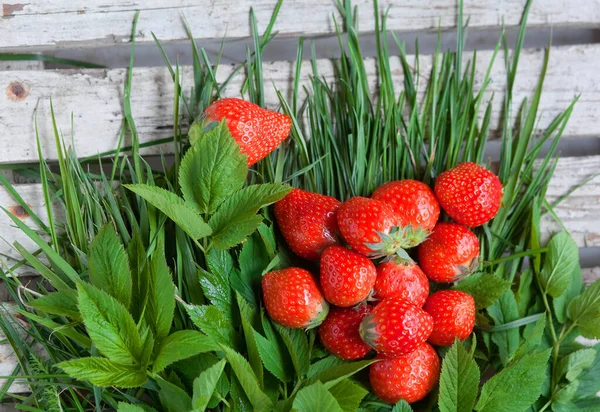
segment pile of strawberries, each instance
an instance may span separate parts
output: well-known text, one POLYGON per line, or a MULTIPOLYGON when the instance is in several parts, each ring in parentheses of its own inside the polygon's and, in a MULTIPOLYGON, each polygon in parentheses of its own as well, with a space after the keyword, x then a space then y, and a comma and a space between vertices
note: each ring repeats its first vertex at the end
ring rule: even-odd
POLYGON ((379 360, 370 367, 370 379, 373 390, 384 401, 395 403, 401 399, 413 403, 425 397, 438 382, 441 363, 433 346, 450 346, 456 339, 464 340, 472 333, 475 319, 475 301, 469 294, 456 290, 442 289, 430 294, 430 281, 448 285, 467 276, 478 267, 479 241, 470 229, 486 223, 496 215, 502 199, 502 186, 497 176, 479 165, 472 163, 463 163, 441 174, 436 180, 434 191, 424 183, 413 180, 403 180, 387 183, 376 189, 370 198, 354 197, 342 203, 331 197, 296 189, 275 205, 275 215, 280 230, 291 250, 300 257, 310 260, 319 259, 319 277, 302 268, 295 267, 266 273, 261 280, 266 311, 275 322, 291 328, 318 328, 319 339, 327 350, 341 359, 354 360, 364 358, 374 349, 379 360), (438 222, 441 206, 456 223, 438 222))

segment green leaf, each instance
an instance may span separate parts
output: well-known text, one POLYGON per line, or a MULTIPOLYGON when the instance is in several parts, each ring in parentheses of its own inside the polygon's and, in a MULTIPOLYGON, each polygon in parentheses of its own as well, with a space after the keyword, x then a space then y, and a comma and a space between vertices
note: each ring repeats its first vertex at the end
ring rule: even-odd
POLYGON ((560 403, 565 404, 571 401, 574 397, 577 391, 579 382, 577 381, 573 381, 565 385, 561 385, 559 390, 553 395, 553 404, 560 403))
POLYGON ((132 275, 129 267, 127 254, 120 239, 114 229, 112 224, 109 223, 103 227, 94 239, 90 247, 89 258, 89 272, 90 282, 95 286, 111 295, 120 302, 127 308, 129 308, 132 291, 132 275))
POLYGON ((175 307, 175 286, 173 283, 171 274, 163 254, 156 251, 152 257, 150 270, 147 285, 147 296, 145 310, 145 318, 147 322, 151 327, 158 341, 162 340, 169 334, 173 319, 175 307))
POLYGON ((312 412, 316 411, 341 412, 342 409, 332 394, 327 389, 322 382, 315 382, 315 383, 300 390, 295 397, 293 404, 293 410, 299 412, 312 412))
POLYGON ((209 224, 213 232, 213 236, 212 240, 215 247, 223 250, 228 249, 244 241, 258 226, 262 221, 262 217, 256 214, 260 208, 271 204, 281 199, 287 195, 291 189, 289 186, 277 184, 259 184, 249 186, 237 192, 224 201, 218 210, 209 220, 209 224))
POLYGON ((536 322, 532 331, 522 344, 517 348, 512 357, 513 361, 517 360, 523 357, 523 356, 536 350, 540 344, 543 336, 546 324, 547 318, 545 312, 536 322))
POLYGON ((321 381, 329 388, 334 386, 341 381, 348 378, 377 361, 374 359, 372 360, 365 360, 345 363, 330 367, 315 375, 308 381, 311 383, 321 381))
POLYGON ((250 236, 243 246, 239 256, 240 276, 241 281, 245 284, 244 290, 248 290, 252 291, 250 303, 257 307, 257 301, 255 296, 260 293, 260 286, 263 272, 267 267, 270 261, 268 253, 262 238, 258 233, 250 236))
POLYGON ((212 233, 211 227, 203 220, 195 209, 190 206, 185 204, 183 200, 175 194, 158 187, 141 184, 136 184, 132 185, 123 185, 144 199, 149 203, 158 209, 185 231, 191 238, 195 240, 206 237, 212 233))
POLYGON ((61 316, 65 316, 73 318, 75 320, 80 320, 81 318, 77 305, 77 293, 73 290, 63 291, 51 292, 27 303, 36 309, 44 312, 61 316))
POLYGON ((133 368, 120 364, 114 362, 108 359, 97 357, 84 357, 58 363, 56 366, 64 371, 70 376, 79 380, 88 381, 97 386, 102 387, 114 386, 124 388, 129 388, 142 386, 147 381, 146 371, 133 368))
POLYGON ((553 299, 554 313, 557 319, 561 323, 565 323, 567 315, 566 316, 567 305, 580 294, 583 286, 581 267, 577 264, 576 266, 566 291, 558 297, 553 299))
POLYGON ((308 378, 312 378, 314 376, 319 374, 325 370, 338 365, 339 365, 345 362, 334 355, 330 355, 310 365, 309 371, 307 375, 308 378))
POLYGON ((189 205, 194 205, 201 214, 213 214, 223 201, 243 187, 247 172, 247 156, 241 153, 238 143, 232 138, 227 126, 224 121, 207 133, 189 149, 181 162, 179 176, 179 180, 184 198, 189 205))
POLYGON ((191 357, 200 353, 219 350, 218 346, 214 344, 212 340, 205 335, 197 331, 191 330, 180 330, 168 336, 162 343, 158 351, 158 353, 153 365, 152 372, 155 374, 159 373, 173 363, 191 357))
POLYGON ((256 377, 247 361, 238 353, 228 347, 229 346, 222 345, 221 347, 228 361, 245 393, 255 410, 259 411, 272 410, 273 403, 270 399, 259 387, 256 377))
POLYGON ((204 411, 207 407, 216 388, 218 382, 225 367, 226 362, 224 359, 204 371, 194 380, 193 389, 192 408, 196 411, 204 411))
POLYGON ((199 280, 204 294, 211 302, 215 306, 220 309, 229 321, 233 321, 232 306, 233 296, 229 281, 234 271, 234 265, 233 260, 229 252, 216 250, 213 247, 206 256, 207 265, 210 271, 210 273, 200 269, 199 276, 199 280))
MULTIPOLYGON (((217 364, 221 360, 214 354, 219 352, 207 352, 195 356, 178 362, 172 366, 183 379, 186 387, 193 387, 194 380, 198 377, 199 371, 203 371, 217 364)), ((220 376, 212 397, 208 404, 208 408, 215 408, 221 401, 221 399, 226 399, 230 387, 228 378, 226 372, 220 376)))
POLYGON ((362 387, 353 382, 348 379, 345 379, 329 389, 329 391, 344 412, 353 412, 357 410, 363 398, 367 395, 368 391, 362 387))
POLYGON ((216 306, 186 305, 186 309, 190 318, 195 325, 206 334, 215 345, 219 345, 236 346, 238 339, 233 327, 220 310, 216 306))
POLYGON ((122 402, 118 402, 117 412, 145 412, 145 411, 142 407, 137 405, 129 404, 122 402))
POLYGON ((101 353, 113 361, 125 365, 134 365, 140 363, 142 344, 140 335, 133 319, 122 304, 105 292, 89 284, 77 282, 79 309, 88 333, 92 341, 101 353))
POLYGON ((160 388, 159 397, 165 412, 173 412, 192 411, 192 400, 188 394, 181 388, 173 383, 159 377, 156 380, 160 388))
POLYGON ((531 269, 527 269, 526 271, 522 272, 519 278, 519 284, 517 292, 515 298, 517 302, 519 314, 520 317, 524 317, 527 315, 531 300, 535 289, 532 286, 533 277, 533 273, 531 269))
POLYGON ((391 412, 411 412, 413 411, 409 404, 404 400, 402 399, 392 408, 391 412))
POLYGON ((289 371, 286 364, 286 359, 284 356, 277 343, 273 343, 268 340, 257 332, 253 331, 255 341, 258 352, 266 369, 270 372, 282 382, 287 382, 291 381, 293 375, 289 371))
POLYGON ((264 376, 263 365, 255 337, 254 335, 255 331, 252 324, 258 324, 258 313, 238 294, 236 294, 237 301, 240 313, 241 322, 248 355, 247 357, 261 387, 264 387, 264 376))
POLYGON ((255 410, 247 397, 241 384, 233 373, 231 376, 231 388, 230 392, 231 396, 231 410, 238 412, 253 412, 255 410))
POLYGON ((441 412, 472 412, 478 392, 480 372, 472 356, 459 341, 455 341, 449 351, 444 358, 440 378, 440 384, 438 405, 441 412))
POLYGON ((477 309, 487 308, 501 297, 511 286, 511 282, 493 275, 480 272, 471 275, 467 277, 454 286, 453 289, 459 290, 467 293, 474 297, 477 309))
POLYGON ((568 232, 560 232, 552 237, 547 247, 548 251, 545 258, 543 267, 539 274, 539 280, 543 289, 554 298, 559 297, 565 290, 568 286, 575 269, 579 262, 578 248, 577 245, 568 232))
POLYGON ((596 358, 591 366, 580 374, 578 378, 579 383, 576 398, 579 400, 584 400, 589 399, 598 400, 597 394, 600 390, 600 345, 596 344, 595 347, 597 354, 596 358))
MULTIPOLYGON (((488 308, 488 312, 497 325, 502 325, 519 319, 518 308, 512 291, 506 291, 501 298, 488 308)), ((514 328, 505 331, 495 332, 492 335, 492 341, 498 346, 500 358, 503 364, 506 365, 511 355, 518 348, 520 341, 519 328, 514 328)))
POLYGON ((557 376, 565 376, 569 382, 573 382, 582 372, 593 364, 597 355, 597 351, 593 347, 576 351, 563 358, 558 362, 557 369, 557 376))
POLYGON ((310 364, 308 339, 304 330, 300 329, 291 329, 280 326, 282 325, 274 324, 290 354, 294 368, 298 376, 305 376, 308 372, 310 364))
POLYGON ((494 376, 487 382, 483 386, 480 398, 475 409, 481 412, 509 412, 524 411, 539 398, 541 391, 541 387, 546 377, 546 368, 551 349, 538 353, 527 354, 518 362, 504 369, 494 376))
POLYGON ((600 279, 598 279, 573 300, 570 303, 567 308, 567 316, 580 327, 580 332, 584 337, 592 339, 600 338, 600 279))

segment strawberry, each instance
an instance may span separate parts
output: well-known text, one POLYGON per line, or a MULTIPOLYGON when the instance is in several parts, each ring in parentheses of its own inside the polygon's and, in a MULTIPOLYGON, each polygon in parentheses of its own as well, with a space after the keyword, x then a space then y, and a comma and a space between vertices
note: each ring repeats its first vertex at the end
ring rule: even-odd
POLYGON ((407 248, 416 246, 424 240, 435 225, 440 215, 440 210, 439 205, 431 188, 425 184, 419 181, 407 179, 403 180, 393 181, 383 185, 374 191, 371 197, 384 202, 391 206, 393 210, 399 218, 399 224, 404 228, 410 232, 406 234, 406 238, 410 243, 406 245, 407 248))
POLYGON ((418 255, 420 267, 429 279, 438 282, 452 282, 467 276, 478 266, 479 242, 475 234, 463 226, 451 223, 438 223, 429 238, 418 247, 418 255))
POLYGON ((398 226, 398 218, 390 206, 381 201, 362 197, 353 197, 340 206, 337 218, 339 229, 342 236, 357 252, 373 258, 397 254, 407 260, 411 259, 402 248, 404 244, 403 233, 398 226))
POLYGON ((324 299, 312 274, 302 268, 289 268, 270 272, 262 276, 262 288, 264 301, 267 312, 274 321, 284 326, 292 328, 313 328, 322 323, 328 312, 328 304, 324 299))
POLYGON ((431 344, 441 346, 448 346, 452 345, 455 339, 464 340, 472 333, 474 327, 475 317, 475 302, 472 296, 462 291, 450 290, 443 290, 434 293, 428 298, 423 309, 433 317, 433 330, 428 340, 431 344))
POLYGON ((275 149, 289 134, 291 127, 291 120, 287 115, 264 109, 259 106, 244 100, 235 98, 224 98, 216 101, 206 108, 203 115, 205 119, 204 124, 225 119, 227 125, 233 137, 239 145, 241 152, 248 156, 248 166, 252 165, 265 157, 275 149))
POLYGON ((419 307, 422 307, 426 300, 429 293, 429 280, 417 264, 401 262, 397 258, 377 265, 377 279, 374 288, 374 298, 381 300, 390 297, 399 297, 407 300, 419 307))
POLYGON ((339 358, 346 360, 353 360, 360 359, 367 355, 371 349, 368 345, 363 342, 359 333, 359 328, 361 321, 371 312, 371 307, 367 305, 360 305, 353 308, 340 308, 332 307, 326 319, 319 327, 318 331, 321 342, 328 351, 339 358))
POLYGON ((422 343, 411 353, 391 358, 378 357, 379 361, 370 366, 369 378, 372 388, 376 395, 384 401, 394 404, 403 399, 410 404, 423 399, 433 388, 439 380, 440 370, 440 362, 437 354, 433 347, 426 343, 422 343))
POLYGON ((349 307, 357 304, 369 297, 376 280, 377 272, 374 264, 366 257, 344 247, 335 245, 329 247, 323 252, 320 262, 320 283, 325 299, 330 303, 340 307, 349 307))
POLYGON ((431 316, 417 306, 402 298, 391 297, 384 300, 376 306, 368 316, 362 322, 360 326, 360 333, 363 340, 381 354, 392 356, 409 353, 416 349, 421 343, 426 341, 432 331, 433 325, 431 316))
POLYGON ((457 166, 440 174, 435 181, 435 193, 441 206, 452 219, 458 223, 471 227, 477 227, 491 220, 497 213, 500 207, 503 194, 502 185, 498 177, 488 170, 478 164, 467 162, 457 166))
POLYGON ((318 259, 324 249, 336 243, 336 234, 338 229, 337 220, 337 211, 341 202, 331 197, 294 188, 286 197, 276 203, 274 207, 275 216, 280 230, 291 250, 299 256, 308 259, 318 259))

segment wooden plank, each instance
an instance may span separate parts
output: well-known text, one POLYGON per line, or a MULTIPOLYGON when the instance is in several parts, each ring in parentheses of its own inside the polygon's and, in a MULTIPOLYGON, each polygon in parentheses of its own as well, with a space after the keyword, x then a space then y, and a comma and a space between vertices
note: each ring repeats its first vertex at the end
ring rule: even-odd
MULTIPOLYGON (((80 156, 87 156, 115 149, 122 124, 122 95, 126 70, 77 69, 49 71, 0 71, 0 87, 6 91, 0 94, 0 163, 30 162, 38 159, 34 135, 34 111, 38 108, 37 116, 44 155, 47 159, 56 159, 49 109, 49 98, 52 98, 59 128, 67 137, 71 134, 71 113, 74 117, 74 143, 80 156)), ((597 63, 600 59, 600 45, 562 47, 553 49, 540 108, 541 118, 538 127, 544 127, 581 92, 581 98, 577 104, 565 133, 571 136, 587 136, 600 134, 600 104, 600 85, 596 78, 597 63)), ((171 135, 172 116, 173 83, 166 68, 135 68, 133 75, 132 108, 141 140, 146 142, 171 135)), ((543 56, 540 50, 525 50, 522 55, 514 91, 515 102, 530 97, 539 77, 543 56)), ((266 80, 265 97, 267 106, 274 108, 280 106, 274 88, 281 90, 284 95, 289 96, 291 87, 289 79, 294 70, 294 62, 273 62, 264 64, 263 71, 266 80)), ((505 79, 502 57, 498 57, 492 71, 492 77, 486 98, 495 93, 492 121, 492 129, 499 125, 505 79)), ((481 81, 491 58, 491 52, 480 52, 477 57, 477 78, 481 81)), ((398 57, 391 59, 391 68, 398 92, 403 88, 402 71, 398 57)), ((225 92, 225 96, 239 96, 243 77, 241 73, 231 81, 225 92)), ((333 78, 332 62, 328 60, 320 60, 318 64, 322 76, 330 82, 333 78)), ((366 59, 366 65, 371 87, 375 91, 376 77, 375 59, 366 59)), ((184 89, 192 86, 192 71, 190 67, 182 67, 184 89)), ((431 56, 423 56, 420 61, 421 72, 428 76, 431 66, 431 56)), ((221 66, 217 74, 218 80, 223 81, 233 70, 233 66, 221 66)), ((311 71, 309 62, 304 62, 301 83, 306 84, 311 71)), ((147 150, 147 154, 168 153, 173 148, 163 146, 147 150)))
MULTIPOLYGON (((250 35, 249 10, 253 8, 261 32, 266 28, 277 0, 219 0, 176 0, 168 3, 158 0, 124 2, 119 0, 69 1, 55 0, 31 2, 14 1, 2 5, 2 23, 0 27, 0 49, 12 49, 39 46, 67 47, 85 45, 116 44, 129 41, 132 21, 136 10, 141 10, 137 34, 138 42, 152 42, 151 31, 164 41, 186 39, 187 36, 181 23, 181 16, 185 15, 190 22, 195 36, 199 38, 246 37, 250 35)), ((388 24, 389 30, 424 30, 456 27, 457 2, 453 0, 406 0, 398 2, 389 1, 380 1, 380 14, 390 6, 388 24)), ((340 23, 341 19, 333 1, 311 0, 284 1, 274 29, 284 36, 333 34, 335 30, 332 20, 332 13, 340 23)), ((533 3, 529 19, 530 26, 543 25, 586 27, 600 24, 600 0, 573 1, 570 7, 561 0, 546 0, 533 3)), ((516 25, 520 22, 524 0, 464 0, 465 15, 470 17, 470 27, 500 26, 504 20, 506 25, 516 25)), ((356 0, 351 3, 358 7, 361 18, 360 29, 366 31, 374 31, 373 6, 371 0, 356 0)))

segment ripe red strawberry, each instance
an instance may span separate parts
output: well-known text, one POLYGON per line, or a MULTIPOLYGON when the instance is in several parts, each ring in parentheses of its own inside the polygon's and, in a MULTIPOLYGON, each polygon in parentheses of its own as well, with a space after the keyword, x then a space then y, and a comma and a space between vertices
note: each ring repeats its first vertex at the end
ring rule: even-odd
POLYGON ((411 353, 392 358, 385 358, 379 357, 380 361, 370 365, 370 383, 376 395, 384 401, 396 404, 401 398, 410 404, 423 399, 433 388, 439 380, 440 370, 440 363, 437 353, 430 344, 422 343, 411 353))
POLYGON ((474 327, 475 317, 475 302, 472 296, 462 291, 450 290, 444 290, 433 293, 427 300, 423 309, 432 316, 434 325, 433 330, 428 340, 431 344, 441 346, 448 346, 452 345, 455 339, 464 340, 472 333, 474 327))
POLYGON ((377 279, 374 288, 374 298, 381 300, 391 297, 395 297, 404 298, 419 307, 423 306, 429 294, 429 280, 419 267, 416 264, 403 262, 394 259, 377 265, 377 279))
POLYGON ((502 185, 498 177, 488 170, 478 164, 467 162, 446 171, 439 175, 435 183, 435 193, 441 206, 452 219, 458 223, 471 227, 477 227, 491 220, 497 213, 500 207, 503 194, 502 185))
POLYGON ((341 205, 338 214, 337 219, 340 232, 343 237, 357 252, 370 257, 378 257, 398 254, 408 260, 410 259, 402 247, 404 245, 403 232, 399 230, 397 217, 389 205, 377 200, 361 197, 353 197, 341 205))
POLYGON ((473 232, 463 226, 457 224, 440 222, 435 227, 429 238, 418 247, 418 255, 420 267, 429 279, 438 282, 452 282, 466 276, 476 269, 478 264, 479 248, 479 241, 473 232))
POLYGON ((252 165, 269 154, 288 136, 291 128, 291 120, 287 115, 264 109, 259 106, 244 100, 235 98, 224 98, 214 102, 204 110, 205 123, 224 119, 232 135, 240 147, 241 151, 248 156, 248 166, 252 165))
POLYGON ((405 235, 411 243, 405 247, 414 247, 423 241, 436 224, 440 214, 440 210, 439 205, 431 188, 420 181, 407 179, 403 180, 393 181, 383 185, 374 191, 371 197, 384 202, 391 206, 399 219, 399 223, 404 229, 410 226, 412 233, 405 235))
POLYGON ((339 358, 346 360, 353 360, 360 359, 367 355, 371 349, 368 345, 363 342, 359 333, 359 328, 361 321, 371 312, 371 307, 367 305, 361 305, 351 308, 340 308, 332 307, 326 319, 319 327, 318 331, 321 342, 328 351, 339 358))
POLYGON ((348 307, 356 305, 367 298, 371 293, 376 280, 377 274, 375 266, 368 258, 344 247, 335 245, 329 247, 323 252, 320 262, 320 283, 323 294, 325 298, 328 302, 340 307, 348 307))
POLYGON ((360 326, 360 333, 363 340, 381 354, 388 356, 402 355, 414 351, 421 343, 426 341, 432 331, 433 323, 431 316, 417 306, 402 298, 392 297, 381 301, 362 322, 360 326))
POLYGON ((277 223, 288 245, 293 252, 306 259, 318 259, 325 248, 336 243, 336 234, 338 229, 337 220, 337 211, 341 202, 331 197, 294 188, 287 196, 275 204, 274 209, 277 223))
POLYGON ((322 323, 328 312, 328 304, 324 299, 312 274, 302 268, 289 268, 270 272, 262 276, 262 288, 264 301, 267 312, 274 321, 284 326, 292 328, 313 328, 322 323))

